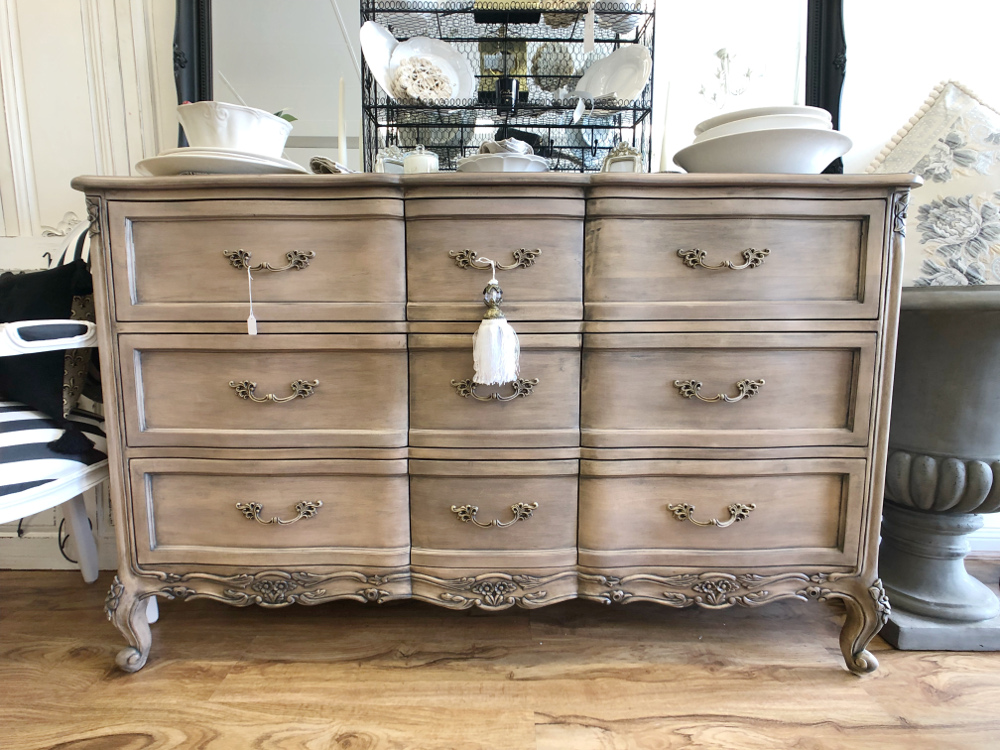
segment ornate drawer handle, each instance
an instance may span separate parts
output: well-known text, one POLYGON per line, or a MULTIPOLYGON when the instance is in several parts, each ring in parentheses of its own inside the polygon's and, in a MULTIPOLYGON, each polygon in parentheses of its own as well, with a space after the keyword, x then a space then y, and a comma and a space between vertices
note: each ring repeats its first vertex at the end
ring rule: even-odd
POLYGON ((301 520, 315 517, 323 505, 323 501, 305 501, 296 504, 295 509, 298 515, 290 520, 283 520, 275 516, 268 520, 263 520, 260 515, 262 504, 257 502, 243 503, 236 503, 236 508, 240 510, 248 520, 254 520, 264 525, 289 525, 301 520))
MULTIPOLYGON (((541 253, 541 249, 529 249, 521 248, 512 252, 514 262, 507 265, 496 263, 496 270, 512 270, 519 267, 526 268, 534 265, 537 256, 541 253)), ((477 258, 477 253, 469 248, 461 251, 451 250, 448 255, 455 259, 455 263, 461 268, 491 269, 491 264, 477 258)))
POLYGON ((481 528, 488 528, 497 527, 501 528, 508 527, 521 520, 528 520, 532 515, 533 511, 538 508, 538 503, 519 503, 513 504, 510 508, 514 516, 510 521, 502 522, 497 519, 484 523, 476 519, 479 508, 473 505, 451 506, 451 511, 457 514, 459 520, 466 523, 470 522, 481 528))
POLYGON ((730 517, 724 522, 714 518, 709 521, 698 521, 692 515, 696 506, 685 503, 673 505, 668 505, 667 509, 672 512, 677 520, 682 521, 687 520, 696 525, 702 527, 714 526, 724 528, 746 519, 755 508, 755 504, 732 503, 728 507, 730 517))
POLYGON ((688 399, 695 397, 704 402, 708 403, 722 401, 729 403, 734 403, 746 398, 750 398, 757 394, 765 383, 764 379, 756 380, 745 379, 737 382, 736 386, 740 395, 733 397, 720 393, 713 397, 702 396, 699 392, 703 385, 701 381, 687 380, 675 380, 674 384, 678 389, 681 396, 688 399))
POLYGON ((250 266, 251 252, 240 249, 238 250, 223 250, 224 255, 229 259, 232 266, 241 270, 249 269, 251 271, 268 271, 279 272, 293 269, 300 270, 309 266, 310 262, 315 256, 315 252, 293 250, 284 254, 288 264, 282 267, 274 267, 270 264, 265 262, 250 266))
POLYGON ((255 395, 256 382, 245 380, 243 381, 230 381, 229 386, 236 390, 236 395, 245 400, 249 400, 258 403, 273 402, 282 403, 291 401, 296 398, 307 398, 313 394, 314 390, 319 384, 318 380, 307 381, 303 380, 293 381, 290 385, 293 394, 285 397, 278 397, 273 394, 268 394, 262 397, 255 395))
POLYGON ((759 250, 753 248, 747 248, 741 252, 745 262, 741 265, 736 265, 731 261, 727 260, 715 265, 705 264, 705 260, 707 253, 697 248, 688 250, 680 249, 676 253, 690 269, 699 267, 711 270, 727 269, 740 270, 757 267, 763 264, 770 251, 767 247, 759 250))
POLYGON ((511 383, 514 390, 510 395, 503 396, 496 392, 491 393, 485 396, 481 396, 475 393, 475 384, 472 379, 460 380, 452 380, 451 384, 456 390, 458 395, 467 398, 471 397, 479 401, 486 402, 493 400, 505 401, 511 401, 519 397, 526 397, 532 394, 534 386, 538 384, 539 379, 523 379, 519 378, 511 383))

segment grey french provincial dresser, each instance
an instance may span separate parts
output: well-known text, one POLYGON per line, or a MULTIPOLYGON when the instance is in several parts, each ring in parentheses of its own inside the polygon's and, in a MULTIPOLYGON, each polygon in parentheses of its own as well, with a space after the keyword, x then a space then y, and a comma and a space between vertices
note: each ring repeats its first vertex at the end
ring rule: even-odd
POLYGON ((77 178, 90 208, 119 568, 106 602, 107 613, 129 643, 116 660, 128 672, 143 667, 152 644, 144 600, 207 598, 230 604, 275 607, 349 599, 375 604, 409 597, 457 609, 541 606, 576 597, 607 604, 640 601, 715 609, 789 599, 845 602, 847 613, 840 644, 849 669, 868 673, 878 665, 866 648, 890 611, 876 569, 905 212, 911 176, 619 175, 474 175, 77 178), (484 311, 485 256, 502 264, 503 309, 521 338, 521 380, 498 389, 473 384, 471 337, 484 311), (259 335, 247 334, 250 277, 259 335))

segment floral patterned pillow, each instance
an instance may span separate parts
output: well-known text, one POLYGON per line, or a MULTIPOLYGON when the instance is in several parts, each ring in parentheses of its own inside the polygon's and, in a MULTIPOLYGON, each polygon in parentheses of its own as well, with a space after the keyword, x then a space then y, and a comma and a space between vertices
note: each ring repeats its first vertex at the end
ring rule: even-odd
POLYGON ((1000 114, 954 81, 937 86, 921 109, 886 147, 866 172, 887 173, 913 172, 924 178, 924 185, 912 192, 908 212, 903 284, 914 286, 944 286, 1000 284, 1000 114))

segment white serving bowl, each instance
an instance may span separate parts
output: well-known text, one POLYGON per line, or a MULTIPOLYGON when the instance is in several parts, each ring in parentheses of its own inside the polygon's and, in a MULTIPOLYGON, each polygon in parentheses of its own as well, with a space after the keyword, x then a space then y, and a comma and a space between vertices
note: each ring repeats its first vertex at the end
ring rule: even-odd
POLYGON ((201 101, 177 106, 178 116, 190 146, 197 148, 219 148, 279 158, 292 127, 291 123, 263 110, 218 101, 201 101))
POLYGON ((729 122, 755 117, 773 115, 790 115, 809 116, 822 119, 828 122, 832 121, 831 113, 821 108, 808 106, 788 105, 786 106, 776 106, 752 108, 725 113, 703 121, 696 126, 694 130, 695 135, 699 135, 707 130, 729 122))
POLYGON ((795 128, 810 128, 824 130, 832 130, 832 122, 817 117, 800 115, 782 115, 770 115, 745 118, 722 124, 704 131, 696 137, 693 142, 698 143, 705 140, 725 135, 763 130, 795 128))
POLYGON ((690 145, 674 155, 674 161, 688 172, 724 173, 818 174, 835 159, 845 154, 853 144, 850 139, 838 131, 809 128, 790 128, 748 132, 721 136, 690 145))
POLYGON ((493 154, 488 153, 474 155, 460 159, 456 163, 458 172, 506 172, 510 173, 519 172, 545 172, 549 171, 548 161, 542 157, 526 154, 503 153, 493 154))

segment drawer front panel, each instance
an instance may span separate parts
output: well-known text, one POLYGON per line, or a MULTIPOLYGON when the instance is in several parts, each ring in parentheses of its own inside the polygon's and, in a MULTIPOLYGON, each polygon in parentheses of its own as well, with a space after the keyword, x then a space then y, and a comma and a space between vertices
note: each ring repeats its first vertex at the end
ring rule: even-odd
MULTIPOLYGON (((521 335, 520 370, 522 380, 537 380, 523 396, 507 401, 495 400, 481 401, 451 383, 470 380, 474 376, 471 335, 411 334, 409 338, 410 376, 410 445, 422 447, 562 447, 579 445, 579 413, 580 335, 521 335)), ((486 398, 493 392, 506 397, 515 393, 514 385, 475 387, 475 395, 486 398)))
POLYGON ((580 495, 580 564, 586 567, 645 565, 670 566, 700 566, 717 570, 738 567, 755 568, 774 565, 854 565, 858 558, 866 464, 863 459, 814 459, 745 461, 582 461, 580 495))
POLYGON ((574 460, 542 461, 448 461, 410 460, 410 505, 412 540, 412 562, 415 566, 471 568, 494 571, 532 567, 576 564, 578 462, 574 460))
POLYGON ((451 254, 471 252, 506 266, 516 262, 515 254, 522 250, 540 251, 525 261, 525 266, 497 272, 504 295, 503 309, 510 320, 578 320, 582 318, 583 248, 583 201, 498 199, 488 203, 491 213, 484 216, 482 200, 407 201, 407 315, 410 320, 480 320, 484 310, 482 291, 490 277, 489 271, 460 265, 451 254))
POLYGON ((254 313, 260 321, 337 320, 400 320, 404 318, 405 284, 403 265, 405 243, 401 201, 212 201, 151 204, 111 202, 109 209, 116 308, 118 320, 186 320, 245 321, 249 308, 247 270, 223 252, 243 250, 252 254, 247 262, 253 267, 265 262, 276 269, 289 266, 288 251, 309 255, 287 270, 253 270, 254 313))
POLYGON ((288 460, 266 461, 192 459, 135 459, 129 461, 130 489, 139 564, 183 563, 273 567, 325 564, 379 566, 399 566, 408 564, 408 497, 405 460, 288 460), (261 523, 275 518, 287 523, 261 523))
POLYGON ((127 334, 119 336, 127 445, 135 446, 264 447, 332 446, 337 447, 405 447, 407 426, 405 337, 401 335, 151 335, 127 334), (291 382, 318 382, 307 397, 295 397, 291 382), (251 394, 241 383, 257 383, 251 394), (256 403, 249 395, 262 400, 273 394, 275 399, 256 403))
POLYGON ((586 318, 635 320, 698 319, 878 318, 879 308, 885 202, 878 200, 852 201, 747 200, 598 201, 602 217, 588 220, 586 260, 586 318))
POLYGON ((875 334, 743 334, 592 334, 585 337, 581 415, 581 444, 592 447, 762 447, 814 445, 864 445, 868 444, 876 343, 875 334), (724 393, 732 402, 721 399, 707 403, 697 396, 712 398, 724 393))

